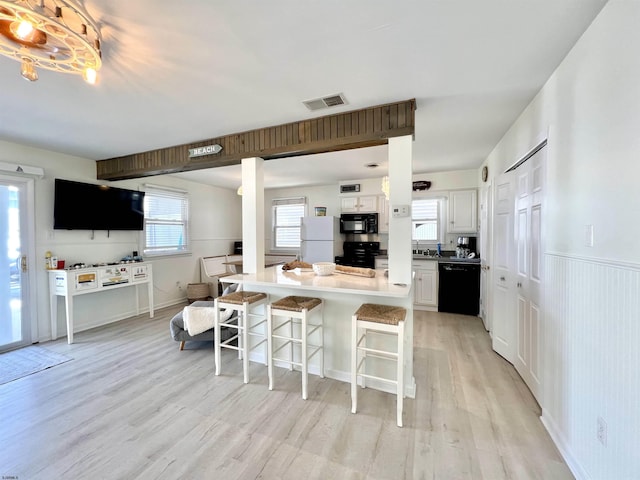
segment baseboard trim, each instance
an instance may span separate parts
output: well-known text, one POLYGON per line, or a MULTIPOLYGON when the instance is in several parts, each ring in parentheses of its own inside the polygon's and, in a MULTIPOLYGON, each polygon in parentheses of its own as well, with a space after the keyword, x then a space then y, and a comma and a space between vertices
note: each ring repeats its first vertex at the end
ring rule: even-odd
POLYGON ((543 407, 541 418, 540 419, 543 425, 551 437, 558 450, 574 476, 578 480, 591 480, 591 478, 574 457, 569 448, 560 431, 553 420, 543 407))

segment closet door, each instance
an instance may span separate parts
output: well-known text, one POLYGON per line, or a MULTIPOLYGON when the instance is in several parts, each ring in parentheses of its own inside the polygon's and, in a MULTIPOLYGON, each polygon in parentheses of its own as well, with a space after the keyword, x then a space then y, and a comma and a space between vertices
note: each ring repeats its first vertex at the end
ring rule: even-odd
POLYGON ((494 190, 493 243, 491 279, 492 279, 491 322, 493 349, 511 363, 514 363, 516 332, 514 290, 515 285, 514 276, 514 249, 513 232, 515 172, 510 172, 497 177, 494 190))
POLYGON ((541 373, 542 301, 542 270, 543 266, 542 251, 542 213, 544 173, 544 159, 547 148, 543 148, 515 170, 517 177, 516 207, 514 235, 516 247, 516 269, 515 274, 516 286, 515 293, 516 299, 517 333, 516 354, 514 366, 538 401, 541 401, 541 373))

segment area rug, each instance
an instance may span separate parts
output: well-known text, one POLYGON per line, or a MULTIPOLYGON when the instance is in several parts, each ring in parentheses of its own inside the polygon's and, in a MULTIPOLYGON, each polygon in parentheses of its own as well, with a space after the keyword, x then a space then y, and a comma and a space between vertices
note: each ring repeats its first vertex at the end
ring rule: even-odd
POLYGON ((10 382, 15 380, 72 360, 72 358, 65 355, 59 354, 38 346, 31 346, 0 354, 0 385, 10 382))

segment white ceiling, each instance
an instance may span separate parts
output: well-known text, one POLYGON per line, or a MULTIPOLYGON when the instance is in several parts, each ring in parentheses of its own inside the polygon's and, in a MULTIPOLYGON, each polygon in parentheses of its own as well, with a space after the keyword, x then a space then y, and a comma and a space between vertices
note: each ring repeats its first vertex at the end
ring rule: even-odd
MULTIPOLYGON (((0 139, 98 160, 211 138, 222 135, 413 98, 417 100, 413 169, 416 174, 478 167, 605 4, 607 0, 339 0, 260 0, 171 2, 154 0, 85 0, 84 5, 103 30, 103 64, 99 86, 88 86, 78 77, 40 70, 37 83, 23 81, 16 61, 0 56, 0 83, 3 92, 0 113, 0 139), (310 113, 301 101, 342 92, 349 105, 310 113)), ((381 176, 386 168, 386 146, 311 157, 302 157, 265 162, 265 182, 269 187, 331 183, 339 180, 381 176), (365 163, 380 162, 380 169, 366 169, 365 163)), ((180 174, 194 180, 234 188, 240 184, 239 166, 180 174)))

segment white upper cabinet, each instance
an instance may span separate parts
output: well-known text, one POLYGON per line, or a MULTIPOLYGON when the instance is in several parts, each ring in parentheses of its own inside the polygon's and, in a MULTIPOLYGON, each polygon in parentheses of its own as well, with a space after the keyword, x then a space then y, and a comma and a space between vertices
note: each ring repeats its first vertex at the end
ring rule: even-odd
POLYGON ((367 195, 369 196, 349 197, 341 197, 341 213, 376 213, 378 210, 378 197, 375 195, 367 195))
POLYGON ((461 190, 449 192, 449 214, 448 233, 475 233, 477 230, 477 192, 474 188, 473 190, 461 190))

